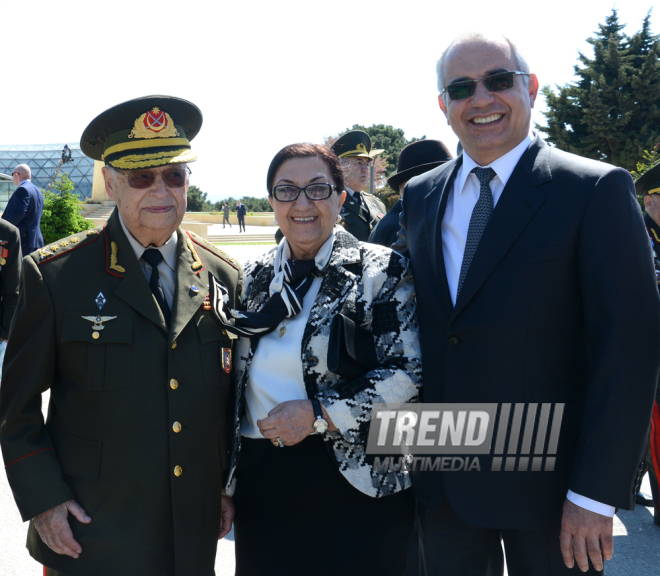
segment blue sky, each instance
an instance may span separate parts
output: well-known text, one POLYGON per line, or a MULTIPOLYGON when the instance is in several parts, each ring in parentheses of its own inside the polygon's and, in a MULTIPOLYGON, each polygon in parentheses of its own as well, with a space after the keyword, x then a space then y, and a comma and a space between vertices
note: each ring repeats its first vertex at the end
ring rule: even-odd
MULTIPOLYGON (((72 0, 64 3, 32 0, 3 1, 3 79, 1 144, 76 142, 89 121, 106 108, 134 97, 158 93, 183 97, 199 105, 204 115, 204 126, 192 145, 200 159, 192 166, 192 181, 214 200, 229 196, 266 196, 266 171, 272 157, 284 145, 302 141, 317 142, 354 124, 390 124, 404 130, 407 136, 438 138, 454 150, 456 141, 437 105, 435 63, 446 44, 461 31, 472 29, 501 31, 519 44, 543 86, 571 82, 579 50, 591 55, 591 48, 586 42, 615 5, 610 1, 584 2, 557 0, 550 4, 525 1, 420 2, 415 0, 370 2, 296 0, 227 2, 117 0, 107 3, 72 0)), ((620 20, 631 34, 638 30, 652 4, 648 1, 629 0, 617 6, 620 20)), ((543 97, 538 99, 533 121, 542 122, 543 97)), ((660 14, 651 20, 654 32, 660 32, 660 14)))

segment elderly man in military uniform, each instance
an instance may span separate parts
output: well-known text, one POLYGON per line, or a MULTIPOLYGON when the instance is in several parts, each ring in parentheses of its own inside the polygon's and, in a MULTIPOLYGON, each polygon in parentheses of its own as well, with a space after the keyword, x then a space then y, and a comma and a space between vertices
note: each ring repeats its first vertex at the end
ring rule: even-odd
POLYGON ((234 505, 221 493, 230 442, 228 424, 232 343, 216 322, 208 302, 209 272, 222 280, 235 303, 243 285, 242 271, 235 261, 198 236, 179 227, 185 211, 190 162, 197 160, 190 143, 202 125, 201 111, 188 101, 166 96, 148 96, 125 102, 99 115, 82 134, 81 149, 91 158, 104 161, 103 175, 107 192, 118 206, 104 227, 74 235, 43 248, 24 259, 19 300, 8 346, 0 398, 0 439, 7 475, 23 520, 30 520, 27 544, 30 554, 43 565, 48 576, 213 576, 217 541, 230 530, 234 505), (42 419, 41 393, 51 388, 47 422, 42 419))
POLYGON ((379 221, 387 212, 385 205, 376 197, 363 191, 369 180, 370 165, 378 154, 382 153, 383 149, 372 149, 372 143, 368 134, 360 130, 354 130, 342 135, 332 146, 332 150, 340 159, 344 167, 345 177, 345 187, 347 195, 340 214, 342 224, 346 230, 352 234, 360 241, 367 242, 372 231, 379 221))
MULTIPOLYGON (((658 285, 660 290, 660 165, 656 165, 641 176, 635 183, 637 195, 643 195, 645 208, 644 219, 651 241, 658 285)), ((653 409, 648 449, 645 463, 648 470, 654 503, 644 502, 645 505, 654 505, 654 523, 660 527, 660 488, 659 484, 660 476, 660 384, 659 384, 653 409)), ((637 497, 639 501, 641 495, 638 492, 637 497)))

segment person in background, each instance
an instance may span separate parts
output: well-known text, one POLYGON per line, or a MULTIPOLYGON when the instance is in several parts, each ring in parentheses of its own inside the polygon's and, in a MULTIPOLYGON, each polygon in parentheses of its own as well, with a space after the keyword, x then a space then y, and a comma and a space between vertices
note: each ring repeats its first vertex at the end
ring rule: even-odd
POLYGON ((245 232, 245 217, 247 212, 245 204, 244 206, 239 199, 236 206, 239 229, 239 234, 241 231, 242 226, 242 232, 245 232))
POLYGON ((437 63, 439 105, 464 148, 460 156, 410 181, 404 194, 398 245, 407 242, 418 301, 424 377, 424 403, 499 403, 500 417, 512 422, 507 457, 496 455, 480 457, 480 471, 454 472, 413 471, 413 487, 417 497, 421 547, 427 573, 451 576, 502 574, 504 567, 503 543, 509 576, 557 575, 582 571, 597 574, 613 553, 613 519, 615 508, 634 508, 633 488, 649 426, 660 366, 660 302, 649 243, 629 171, 567 153, 548 145, 531 130, 531 115, 540 83, 515 45, 506 37, 468 32, 451 42, 437 63), (536 448, 544 457, 526 457, 534 437, 513 432, 552 419, 561 423, 558 445, 545 447, 546 435, 536 435, 536 448))
POLYGON ((236 434, 227 493, 234 495, 237 513, 235 528, 237 576, 319 575, 326 576, 400 575, 404 569, 415 509, 407 471, 373 470, 374 457, 365 453, 373 402, 417 402, 421 383, 416 307, 408 259, 388 249, 360 242, 335 224, 346 195, 340 161, 327 147, 310 144, 293 144, 282 149, 272 160, 267 176, 269 199, 284 237, 280 245, 245 267, 245 283, 241 312, 233 311, 222 298, 212 296, 212 304, 225 330, 240 336, 237 351, 237 403, 235 419, 236 434), (330 326, 339 313, 364 329, 365 343, 374 348, 375 363, 355 377, 341 376, 327 370, 330 326), (336 537, 340 552, 329 540, 336 537))
MULTIPOLYGON (((637 194, 644 197, 645 214, 644 219, 651 242, 657 282, 660 290, 660 165, 656 165, 638 178, 635 184, 637 194)), ((659 484, 660 476, 660 382, 657 387, 648 441, 648 447, 643 468, 648 470, 652 494, 652 501, 642 501, 643 505, 654 507, 654 522, 656 526, 660 526, 660 488, 659 484)), ((637 498, 641 499, 638 491, 637 498)))
POLYGON ((408 144, 401 152, 398 161, 397 173, 388 178, 388 186, 398 193, 400 197, 389 212, 379 221, 369 237, 369 242, 389 247, 396 241, 399 228, 399 219, 402 208, 402 200, 405 186, 410 179, 426 172, 453 158, 443 142, 436 140, 425 139, 408 144))
POLYGON ((230 445, 232 342, 221 330, 205 300, 210 272, 225 283, 230 301, 243 289, 241 266, 198 236, 179 227, 185 214, 190 162, 197 160, 190 143, 202 126, 201 110, 188 101, 168 96, 145 96, 114 106, 89 123, 80 140, 83 153, 106 164, 102 170, 106 191, 117 204, 105 227, 72 235, 35 252, 22 260, 21 291, 10 333, 0 393, 0 440, 7 477, 22 518, 29 523, 27 547, 33 558, 45 566, 46 576, 213 576, 218 539, 231 530, 233 502, 221 494, 230 445), (42 392, 51 389, 46 422, 41 409, 42 392))
POLYGON ((0 372, 2 368, 11 323, 17 303, 18 298, 22 256, 19 233, 18 229, 12 224, 0 219, 0 372))
POLYGON ((10 198, 2 215, 3 219, 17 227, 20 235, 22 254, 26 255, 44 246, 44 240, 40 229, 40 225, 44 202, 42 193, 31 181, 31 170, 27 164, 19 164, 12 173, 14 183, 17 188, 10 198))
POLYGON ((231 229, 231 224, 229 219, 230 213, 230 209, 229 205, 225 202, 222 209, 223 209, 223 227, 224 229, 226 224, 230 224, 229 225, 231 229))
POLYGON ((344 171, 347 196, 340 213, 341 225, 359 240, 364 242, 368 241, 370 233, 386 212, 386 207, 379 199, 367 192, 363 192, 364 188, 369 187, 370 167, 376 156, 384 151, 380 149, 372 149, 372 143, 368 134, 360 130, 354 130, 342 135, 332 146, 333 152, 340 158, 344 171))

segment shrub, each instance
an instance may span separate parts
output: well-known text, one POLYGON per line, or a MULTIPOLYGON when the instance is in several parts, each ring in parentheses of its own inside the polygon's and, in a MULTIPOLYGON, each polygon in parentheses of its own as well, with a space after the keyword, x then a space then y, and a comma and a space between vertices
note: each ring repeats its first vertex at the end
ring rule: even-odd
POLYGON ((74 186, 67 174, 63 172, 53 184, 52 191, 43 191, 44 201, 44 207, 41 220, 41 230, 46 244, 53 243, 63 238, 79 232, 93 228, 93 223, 80 215, 79 206, 79 200, 73 192, 74 186))

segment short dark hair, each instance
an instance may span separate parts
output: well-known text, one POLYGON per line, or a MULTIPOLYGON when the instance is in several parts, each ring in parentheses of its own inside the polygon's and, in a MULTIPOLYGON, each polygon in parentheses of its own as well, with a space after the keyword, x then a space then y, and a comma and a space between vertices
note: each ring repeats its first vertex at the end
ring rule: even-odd
POLYGON ((267 186, 268 194, 272 196, 272 190, 276 174, 281 165, 287 160, 295 158, 319 158, 327 164, 337 193, 341 193, 344 189, 344 178, 341 164, 337 156, 328 148, 322 145, 307 143, 297 143, 286 146, 279 151, 272 160, 267 173, 267 186))

